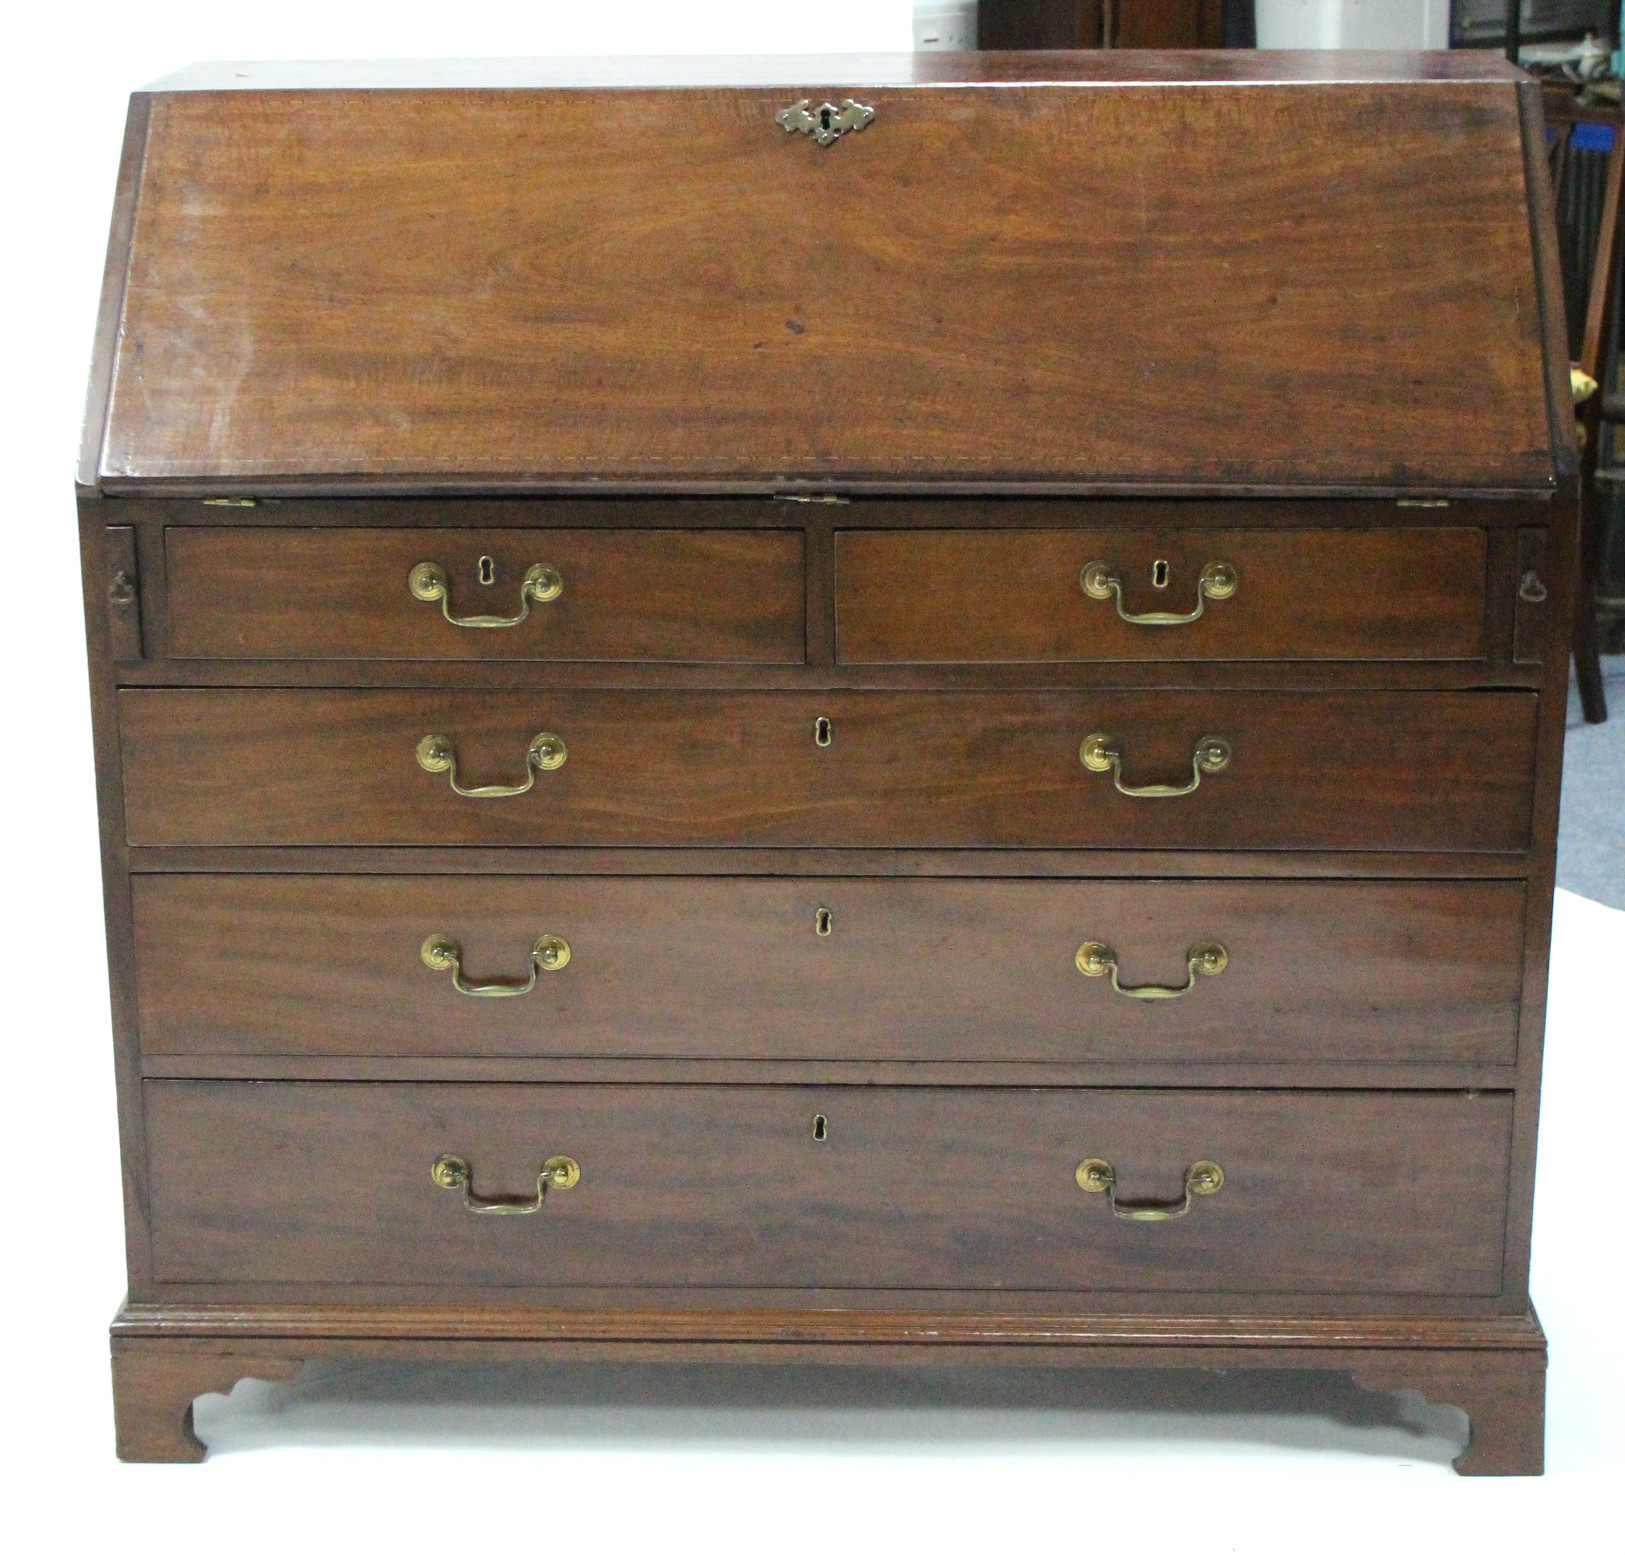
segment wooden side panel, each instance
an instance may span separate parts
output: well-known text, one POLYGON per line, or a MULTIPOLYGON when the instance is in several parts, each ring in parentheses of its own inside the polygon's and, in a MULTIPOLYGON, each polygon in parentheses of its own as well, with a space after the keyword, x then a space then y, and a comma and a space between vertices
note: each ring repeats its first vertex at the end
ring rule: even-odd
POLYGON ((1512 1061, 1516 1045, 1525 895, 1521 882, 1209 882, 800 879, 796 880, 142 875, 133 881, 142 1049, 148 1054, 489 1056, 1002 1061, 1512 1061), (531 945, 543 932, 564 936, 572 957, 522 997, 468 997, 419 955, 431 934, 457 939, 467 979, 524 979, 531 945), (1177 1000, 1139 1001, 1078 973, 1074 956, 1085 939, 1111 944, 1125 985, 1185 983, 1188 947, 1217 939, 1230 963, 1177 1000))
POLYGON ((166 532, 172 652, 175 657, 482 660, 502 659, 796 663, 805 658, 803 540, 799 531, 381 529, 173 528, 166 532), (563 588, 556 598, 533 602, 520 625, 504 628, 458 627, 445 616, 518 616, 525 576, 537 564, 553 567, 563 588), (413 597, 407 577, 423 561, 441 566, 449 593, 440 603, 413 597))
POLYGON ((842 662, 1044 662, 1090 660, 1279 659, 1465 659, 1482 657, 1487 548, 1483 530, 1449 528, 1436 530, 1233 530, 845 531, 836 535, 838 656, 842 662), (1081 585, 1084 568, 1105 562, 1119 579, 1119 598, 1091 598, 1081 585), (1234 593, 1206 600, 1200 581, 1214 563, 1228 567, 1234 593), (1130 624, 1121 615, 1189 615, 1201 605, 1201 616, 1183 625, 1130 624))
POLYGON ((1500 1093, 1044 1091, 801 1087, 432 1085, 147 1081, 155 1258, 160 1281, 424 1284, 430 1286, 646 1286, 1354 1292, 1491 1296, 1499 1287, 1511 1100, 1500 1093), (561 1153, 579 1162, 581 1180, 526 1217, 476 1215, 430 1178, 431 1163, 448 1151, 471 1162, 476 1194, 534 1196, 542 1160, 561 1153), (1082 1192, 1073 1174, 1086 1156, 1111 1161, 1124 1199, 1177 1201, 1186 1168, 1204 1158, 1224 1168, 1224 1187, 1173 1222, 1119 1221, 1102 1194, 1082 1192))
POLYGON ((1520 850, 1528 846, 1537 697, 1526 693, 862 693, 486 692, 126 689, 119 696, 131 845, 379 844, 980 846, 1520 850), (542 732, 562 738, 569 759, 516 797, 466 798, 452 792, 448 774, 423 770, 414 754, 424 737, 443 734, 455 749, 462 785, 518 785, 526 774, 526 750, 542 732), (1231 761, 1180 798, 1132 798, 1080 762, 1080 742, 1100 731, 1118 742, 1125 786, 1189 784, 1201 741, 1215 734, 1230 742, 1231 761), (829 745, 816 744, 819 719, 828 722, 829 745))
POLYGON ((798 99, 852 95, 838 80, 799 89, 176 92, 153 96, 100 475, 109 486, 161 480, 710 481, 763 485, 820 480, 1546 487, 1553 468, 1517 102, 1512 81, 1105 82, 864 88, 874 122, 827 148, 781 129, 774 114, 798 99))

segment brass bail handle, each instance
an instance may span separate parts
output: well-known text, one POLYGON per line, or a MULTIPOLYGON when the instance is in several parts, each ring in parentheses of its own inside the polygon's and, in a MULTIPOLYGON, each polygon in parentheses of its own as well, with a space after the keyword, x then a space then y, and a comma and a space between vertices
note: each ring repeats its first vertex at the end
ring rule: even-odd
POLYGON ((1079 756, 1084 767, 1096 772, 1111 772, 1116 790, 1127 797, 1154 799, 1180 797, 1196 791, 1204 774, 1216 773, 1224 769, 1232 759, 1232 747, 1224 738, 1213 735, 1204 736, 1196 744, 1192 758, 1192 777, 1190 782, 1182 785, 1156 784, 1130 786, 1122 781, 1122 754, 1117 741, 1109 734, 1098 732, 1085 737, 1080 747, 1079 756))
POLYGON ((544 934, 537 938, 530 950, 530 971, 526 980, 498 980, 481 983, 467 982, 462 971, 462 951, 459 942, 445 934, 433 934, 424 941, 420 953, 425 966, 436 972, 450 971, 452 987, 460 994, 473 997, 516 997, 530 992, 537 983, 539 971, 560 971, 570 962, 571 950, 567 941, 558 935, 544 934))
POLYGON ((1096 978, 1109 974, 1113 991, 1126 997, 1144 1001, 1172 1000, 1183 997, 1194 988, 1198 975, 1217 976, 1229 965, 1229 954, 1221 943, 1205 941, 1191 945, 1187 952, 1187 980, 1182 986, 1148 985, 1125 986, 1120 983, 1117 953, 1106 943, 1090 941, 1080 947, 1074 960, 1078 971, 1087 977, 1096 978))
POLYGON ((1168 1201, 1128 1201, 1117 1198, 1115 1167, 1103 1158, 1087 1158, 1077 1167, 1075 1175, 1078 1185, 1087 1193, 1106 1193, 1113 1216, 1118 1219, 1140 1221, 1166 1221, 1181 1218, 1190 1211, 1193 1197, 1217 1195, 1224 1183, 1224 1172, 1216 1162, 1201 1159, 1189 1166, 1184 1173, 1182 1198, 1168 1201))
POLYGON ((526 793, 533 787, 537 771, 557 770, 568 759, 568 749, 563 739, 555 734, 545 732, 537 735, 531 742, 526 754, 526 775, 523 782, 515 785, 494 784, 465 787, 458 782, 457 757, 454 743, 447 735, 431 734, 420 740, 416 748, 416 759, 422 769, 431 773, 447 772, 451 790, 464 797, 475 798, 511 797, 526 793))
POLYGON ((440 604, 444 618, 452 625, 465 628, 486 629, 515 627, 527 619, 532 602, 547 603, 557 599, 563 593, 563 579, 557 569, 542 563, 533 564, 527 571, 521 585, 519 611, 513 616, 483 615, 457 616, 451 612, 447 572, 439 562, 425 561, 414 565, 408 576, 407 585, 412 596, 421 601, 440 604))
POLYGON ((1212 561, 1206 564, 1199 575, 1196 608, 1185 614, 1157 611, 1136 614, 1125 611, 1122 596, 1122 574, 1115 565, 1106 561, 1092 561, 1080 572, 1080 583, 1085 595, 1098 600, 1115 599, 1117 613, 1124 622, 1140 626, 1163 627, 1190 624, 1203 616, 1207 599, 1224 600, 1234 596, 1239 586, 1239 578, 1234 565, 1223 561, 1212 561))
POLYGON ((464 1207, 473 1213, 495 1215, 522 1215, 536 1213, 543 1205, 548 1188, 569 1189, 580 1180, 581 1170, 576 1160, 564 1155, 552 1156, 545 1161, 539 1172, 534 1198, 484 1197, 475 1194, 472 1188, 472 1167, 466 1159, 454 1154, 443 1154, 431 1166, 431 1179, 437 1186, 454 1191, 461 1190, 464 1207))

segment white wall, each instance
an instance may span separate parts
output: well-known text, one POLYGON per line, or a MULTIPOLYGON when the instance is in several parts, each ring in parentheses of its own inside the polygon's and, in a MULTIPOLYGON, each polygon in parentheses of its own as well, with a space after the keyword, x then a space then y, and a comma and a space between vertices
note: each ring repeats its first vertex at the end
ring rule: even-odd
POLYGON ((1257 38, 1259 48, 1304 49, 1443 49, 1449 46, 1449 0, 1256 0, 1257 38))

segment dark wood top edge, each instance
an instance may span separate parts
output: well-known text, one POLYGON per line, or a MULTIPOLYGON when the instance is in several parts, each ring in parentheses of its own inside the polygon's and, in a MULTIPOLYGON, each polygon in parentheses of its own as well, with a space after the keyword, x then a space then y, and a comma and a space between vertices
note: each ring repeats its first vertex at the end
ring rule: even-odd
POLYGON ((85 405, 77 483, 82 488, 94 485, 103 462, 106 420, 124 302, 137 194, 146 153, 150 98, 143 93, 131 96, 118 170, 85 405))
POLYGON ((688 56, 570 56, 500 59, 294 61, 213 61, 190 64, 145 86, 147 92, 341 90, 515 90, 561 88, 660 89, 747 88, 844 88, 1060 85, 1311 85, 1405 82, 1471 82, 1506 84, 1526 77, 1490 51, 1056 51, 1026 51, 688 56))
POLYGON ((238 474, 209 478, 194 475, 171 477, 114 475, 103 472, 96 488, 106 496, 175 499, 208 496, 250 496, 268 498, 337 497, 410 497, 419 498, 544 496, 572 498, 842 496, 863 497, 1138 497, 1204 500, 1231 498, 1317 498, 1342 500, 1450 499, 1455 500, 1524 500, 1548 497, 1557 487, 1555 475, 1525 486, 1505 485, 1342 483, 1205 483, 1185 481, 1072 481, 1033 479, 911 481, 879 478, 797 479, 782 480, 553 478, 537 476, 397 472, 391 475, 265 476, 238 474))
POLYGON ((125 1304, 110 1325, 113 1338, 385 1338, 773 1343, 1064 1344, 1337 1348, 1434 1348, 1543 1350, 1546 1342, 1533 1314, 1462 1317, 1397 1316, 1049 1315, 867 1310, 768 1310, 718 1311, 482 1309, 465 1307, 244 1307, 125 1304))

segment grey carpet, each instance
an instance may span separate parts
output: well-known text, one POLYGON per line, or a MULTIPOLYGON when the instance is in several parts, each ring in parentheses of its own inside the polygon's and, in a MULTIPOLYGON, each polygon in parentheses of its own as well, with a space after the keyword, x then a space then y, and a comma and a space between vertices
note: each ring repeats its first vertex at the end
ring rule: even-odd
POLYGON ((1570 686, 1558 849, 1557 885, 1614 908, 1625 909, 1625 656, 1611 655, 1602 660, 1610 718, 1598 726, 1583 722, 1576 688, 1570 686))

